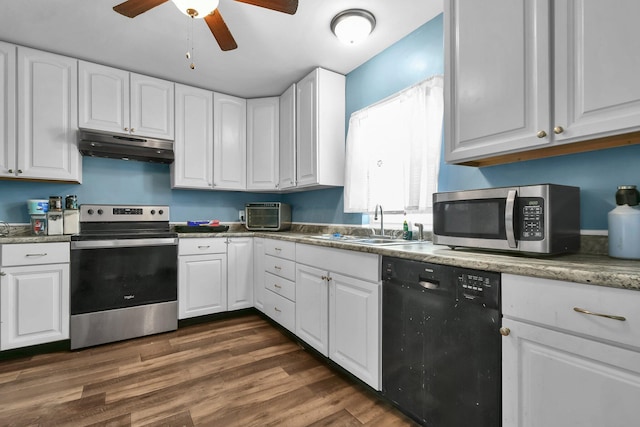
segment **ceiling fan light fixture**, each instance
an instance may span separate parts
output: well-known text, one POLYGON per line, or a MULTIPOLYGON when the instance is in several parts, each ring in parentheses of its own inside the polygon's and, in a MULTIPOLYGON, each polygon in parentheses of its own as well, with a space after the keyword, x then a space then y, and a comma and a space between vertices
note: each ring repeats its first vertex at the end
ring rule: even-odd
POLYGON ((220 0, 172 0, 178 9, 186 15, 191 17, 201 19, 203 18, 215 10, 218 6, 220 0))
POLYGON ((375 18, 373 14, 363 9, 350 9, 339 13, 331 20, 331 29, 335 36, 342 42, 346 44, 353 45, 357 44, 365 40, 373 30, 376 24, 375 18))

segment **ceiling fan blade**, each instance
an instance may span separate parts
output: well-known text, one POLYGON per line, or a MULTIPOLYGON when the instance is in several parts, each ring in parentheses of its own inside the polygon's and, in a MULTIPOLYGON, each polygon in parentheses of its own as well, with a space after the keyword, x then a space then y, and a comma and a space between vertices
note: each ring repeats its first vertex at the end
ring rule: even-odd
POLYGON ((296 13, 298 6, 298 0, 236 0, 236 1, 253 5, 293 15, 296 13))
POLYGON ((133 18, 151 9, 164 3, 169 0, 129 0, 124 2, 113 7, 113 10, 121 14, 130 18, 133 18))
POLYGON ((217 9, 212 13, 204 17, 204 19, 223 52, 224 51, 232 50, 237 48, 237 45, 219 11, 217 9))

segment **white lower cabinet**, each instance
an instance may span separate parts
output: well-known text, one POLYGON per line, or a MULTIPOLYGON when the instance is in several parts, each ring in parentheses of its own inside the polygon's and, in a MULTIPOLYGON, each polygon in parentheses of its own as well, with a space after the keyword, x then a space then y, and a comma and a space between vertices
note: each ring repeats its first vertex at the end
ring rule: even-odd
POLYGON ((297 244, 296 249, 296 335, 322 354, 327 356, 377 391, 381 389, 381 294, 379 276, 380 267, 378 255, 302 244, 297 244))
POLYGON ((253 240, 253 281, 254 303, 254 307, 264 313, 264 301, 265 287, 264 276, 265 254, 265 238, 255 237, 253 240))
POLYGON ((623 427, 637 424, 637 404, 640 400, 640 320, 637 313, 640 302, 640 292, 504 274, 502 282, 503 314, 502 332, 504 336, 502 347, 503 367, 503 427, 563 427, 567 426, 596 427, 623 427), (583 311, 614 316, 614 318, 590 314, 583 311))
POLYGON ((252 307, 254 306, 253 261, 253 238, 249 237, 228 238, 227 252, 228 256, 228 282, 227 290, 228 294, 227 303, 227 308, 229 311, 252 307))
POLYGON ((262 276, 260 280, 263 286, 264 296, 264 313, 288 330, 295 333, 296 313, 295 256, 296 243, 273 239, 264 239, 264 250, 262 276))
POLYGON ((26 244, 4 245, 0 247, 1 259, 0 266, 0 350, 6 350, 69 339, 70 299, 69 243, 41 243, 37 244, 26 244))
POLYGON ((178 283, 178 295, 179 319, 188 318, 227 311, 227 250, 226 239, 220 238, 189 238, 179 240, 178 283))

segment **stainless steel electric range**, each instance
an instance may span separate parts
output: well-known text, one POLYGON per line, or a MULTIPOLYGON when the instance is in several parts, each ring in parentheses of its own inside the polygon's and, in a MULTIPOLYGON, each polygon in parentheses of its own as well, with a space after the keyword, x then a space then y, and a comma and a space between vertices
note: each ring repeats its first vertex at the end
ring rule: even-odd
POLYGON ((80 233, 71 237, 71 321, 70 325, 71 349, 85 347, 178 329, 177 328, 177 233, 170 231, 169 206, 115 205, 85 205, 80 205, 80 233))

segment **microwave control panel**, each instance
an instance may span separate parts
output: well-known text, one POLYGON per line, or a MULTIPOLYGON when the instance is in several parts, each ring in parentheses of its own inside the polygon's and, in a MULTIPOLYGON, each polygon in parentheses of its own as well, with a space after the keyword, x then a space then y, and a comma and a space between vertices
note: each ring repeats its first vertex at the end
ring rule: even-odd
POLYGON ((545 236, 544 217, 544 202, 543 198, 529 197, 522 197, 518 199, 518 212, 520 235, 519 240, 528 241, 532 241, 543 240, 545 236))

